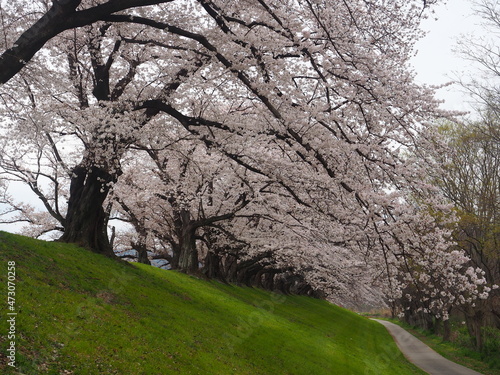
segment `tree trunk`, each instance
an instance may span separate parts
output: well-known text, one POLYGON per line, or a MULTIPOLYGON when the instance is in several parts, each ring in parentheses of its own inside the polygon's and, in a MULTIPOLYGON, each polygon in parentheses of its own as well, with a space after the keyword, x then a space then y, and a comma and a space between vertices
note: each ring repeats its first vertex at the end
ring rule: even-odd
POLYGON ((202 272, 210 279, 216 279, 223 282, 226 282, 226 278, 223 271, 222 266, 222 261, 221 257, 217 254, 209 250, 206 255, 202 272))
POLYGON ((482 311, 477 311, 474 317, 473 323, 474 327, 475 338, 476 350, 480 352, 483 348, 483 337, 481 327, 482 329, 483 323, 483 316, 484 316, 482 311))
POLYGON ((182 232, 180 238, 180 243, 179 250, 180 248, 179 259, 179 271, 189 273, 196 273, 199 267, 198 264, 198 250, 196 247, 195 230, 190 224, 182 228, 182 232))
POLYGON ((147 233, 144 229, 144 225, 145 224, 141 223, 143 225, 138 225, 136 226, 136 230, 138 234, 138 242, 134 244, 133 245, 138 254, 137 261, 144 264, 151 265, 151 261, 150 261, 148 256, 147 241, 147 233))
POLYGON ((225 279, 229 282, 235 283, 237 281, 238 265, 238 258, 234 255, 229 254, 225 257, 223 266, 224 270, 225 279))
POLYGON ((477 311, 473 311, 466 316, 466 321, 468 330, 471 337, 474 342, 475 348, 477 351, 481 351, 483 346, 483 340, 482 335, 481 328, 483 324, 483 318, 484 316, 482 311, 478 310, 477 311))
POLYGON ((172 250, 172 255, 168 261, 171 269, 178 270, 179 268, 179 262, 180 250, 180 246, 179 244, 174 242, 170 242, 170 243, 172 250))
POLYGON ((109 192, 109 183, 116 181, 110 174, 100 168, 94 167, 89 169, 80 165, 74 168, 70 188, 70 195, 65 223, 64 233, 59 240, 63 242, 74 243, 98 253, 111 257, 115 256, 108 237, 107 228, 108 217, 103 208, 103 204, 109 192))
POLYGON ((274 279, 276 272, 276 271, 271 269, 264 273, 262 279, 261 284, 264 289, 269 290, 274 290, 274 279))
POLYGON ((443 341, 448 342, 450 341, 451 337, 451 329, 450 320, 448 319, 444 321, 443 322, 443 341))
POLYGON ((434 334, 440 336, 438 335, 444 336, 443 330, 443 326, 444 322, 441 318, 436 318, 434 324, 433 328, 433 332, 434 334))
POLYGON ((138 254, 138 258, 137 261, 144 264, 151 265, 151 261, 149 260, 147 248, 143 243, 139 243, 136 247, 136 250, 138 254))
POLYGON ((417 326, 418 326, 427 331, 434 333, 434 324, 433 319, 431 315, 422 311, 420 311, 418 315, 418 317, 417 326))

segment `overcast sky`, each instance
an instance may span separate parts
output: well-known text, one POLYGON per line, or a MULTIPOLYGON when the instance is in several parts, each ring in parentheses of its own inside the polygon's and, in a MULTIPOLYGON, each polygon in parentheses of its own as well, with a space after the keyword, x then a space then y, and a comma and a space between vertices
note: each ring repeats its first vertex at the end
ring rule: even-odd
MULTIPOLYGON (((423 27, 428 33, 426 37, 417 44, 418 54, 413 60, 413 64, 417 73, 417 80, 421 83, 437 85, 452 81, 459 75, 466 76, 474 73, 474 67, 453 51, 461 35, 466 34, 480 35, 484 31, 479 25, 481 19, 473 14, 471 0, 448 0, 448 3, 435 8, 436 12, 434 16, 424 21, 423 27)), ((452 110, 470 110, 470 99, 455 85, 438 91, 438 97, 445 100, 444 108, 452 110)))

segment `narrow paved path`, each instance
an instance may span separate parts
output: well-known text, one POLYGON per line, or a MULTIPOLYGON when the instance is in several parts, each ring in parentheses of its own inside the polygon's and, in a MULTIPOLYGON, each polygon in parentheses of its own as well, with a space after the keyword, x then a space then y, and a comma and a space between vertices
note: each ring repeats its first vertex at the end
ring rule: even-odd
POLYGON ((388 321, 373 319, 385 326, 394 339, 399 348, 408 360, 431 375, 481 375, 480 373, 450 361, 434 351, 418 339, 399 326, 388 321))

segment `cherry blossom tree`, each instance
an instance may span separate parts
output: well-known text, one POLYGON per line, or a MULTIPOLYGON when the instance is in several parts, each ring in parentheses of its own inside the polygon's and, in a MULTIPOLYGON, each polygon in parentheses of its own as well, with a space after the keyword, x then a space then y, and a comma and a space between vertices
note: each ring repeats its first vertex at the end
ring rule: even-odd
MULTIPOLYGON (((170 245, 171 261, 189 272, 198 267, 200 250, 204 248, 212 264, 222 261, 236 278, 286 284, 285 290, 323 290, 337 300, 349 294, 346 285, 355 285, 353 278, 369 269, 373 278, 385 278, 390 299, 397 300, 407 280, 398 273, 406 262, 431 262, 430 251, 444 252, 440 259, 465 267, 460 253, 448 252, 446 233, 430 219, 423 232, 420 222, 427 211, 440 209, 440 200, 425 178, 430 157, 420 151, 433 145, 427 129, 435 118, 443 115, 431 89, 417 85, 408 63, 429 1, 261 1, 230 2, 201 0, 129 1, 75 1, 41 2, 41 18, 17 39, 5 31, 5 52, 0 59, 0 67, 10 66, 1 77, 5 124, 19 134, 33 131, 34 125, 52 136, 65 137, 81 154, 76 161, 53 160, 64 167, 70 181, 62 241, 76 242, 104 254, 113 255, 107 232, 110 204, 119 205, 124 216, 134 225, 142 255, 147 247, 170 245), (135 152, 147 153, 152 167, 126 170, 135 164, 126 159, 135 152), (167 145, 172 133, 179 149, 167 145), (278 271, 282 278, 267 277, 278 271)), ((2 9, 4 18, 15 23, 15 8, 2 9)), ((48 141, 53 151, 60 144, 48 141)))
MULTIPOLYGON (((20 101, 18 97, 6 98, 5 118, 8 123, 17 122, 19 128, 8 130, 8 137, 12 138, 16 132, 31 131, 47 139, 53 155, 52 162, 58 164, 60 170, 64 169, 71 181, 66 215, 60 219, 64 231, 61 241, 75 242, 99 252, 112 256, 113 252, 109 244, 107 226, 108 215, 103 206, 111 186, 121 173, 119 161, 129 145, 136 139, 141 127, 154 115, 154 110, 131 114, 130 95, 137 99, 141 92, 149 96, 148 90, 143 89, 151 84, 143 80, 144 72, 140 70, 142 64, 152 74, 167 74, 156 60, 152 62, 154 51, 146 52, 143 45, 119 36, 119 30, 110 30, 110 24, 101 24, 88 27, 80 32, 60 36, 63 40, 51 47, 54 56, 43 56, 44 61, 55 68, 46 70, 43 75, 34 64, 23 72, 23 77, 10 84, 19 91, 26 93, 20 101), (80 152, 79 162, 65 160, 63 153, 58 148, 62 143, 61 138, 80 152), (61 67, 66 67, 65 71, 61 73, 61 67), (61 86, 61 79, 66 83, 61 86)), ((156 92, 166 97, 179 86, 183 78, 191 72, 185 59, 181 68, 178 63, 169 65, 172 80, 161 85, 156 92)))
POLYGON ((471 264, 484 277, 477 280, 480 285, 478 292, 479 297, 472 303, 463 304, 458 308, 465 316, 470 335, 474 338, 478 350, 482 347, 482 327, 488 323, 500 328, 500 300, 498 287, 500 276, 498 247, 499 157, 499 113, 498 107, 499 89, 498 85, 499 67, 498 41, 494 36, 500 29, 498 2, 487 0, 472 1, 477 16, 482 17, 483 36, 463 36, 458 43, 458 50, 464 59, 469 61, 474 73, 473 77, 461 76, 459 81, 477 104, 473 119, 464 119, 460 122, 437 122, 441 136, 445 142, 429 150, 442 167, 438 170, 429 170, 441 192, 454 206, 457 218, 457 224, 453 229, 453 236, 459 248, 471 258, 471 264), (480 289, 486 289, 488 293, 482 294, 480 289))
POLYGON ((117 184, 114 189, 114 196, 124 213, 138 230, 138 234, 144 239, 138 242, 143 242, 148 232, 169 243, 172 253, 168 260, 172 268, 179 269, 186 272, 194 272, 198 270, 198 250, 196 244, 197 239, 202 237, 202 228, 215 225, 223 220, 229 220, 244 209, 250 202, 252 190, 248 183, 237 171, 244 174, 244 169, 223 161, 219 157, 207 154, 204 144, 188 139, 175 141, 175 146, 158 148, 158 142, 152 147, 146 148, 150 161, 149 169, 146 163, 138 168, 140 156, 136 156, 131 169, 127 171, 122 184, 117 184))
MULTIPOLYGON (((457 224, 452 232, 457 246, 469 256, 472 264, 484 277, 484 285, 480 283, 482 289, 487 289, 488 294, 483 294, 473 305, 469 303, 461 308, 465 314, 471 336, 475 338, 478 349, 482 347, 481 327, 489 320, 498 324, 499 311, 498 300, 499 296, 500 270, 498 247, 499 238, 498 233, 499 161, 498 143, 490 130, 496 128, 493 122, 485 123, 482 121, 465 124, 445 123, 440 126, 440 131, 447 141, 446 153, 438 153, 434 150, 434 156, 444 167, 437 173, 432 173, 437 185, 448 200, 453 203, 457 218, 457 224)), ((492 115, 491 122, 496 117, 492 115)), ((484 119, 489 118, 484 114, 484 119)))

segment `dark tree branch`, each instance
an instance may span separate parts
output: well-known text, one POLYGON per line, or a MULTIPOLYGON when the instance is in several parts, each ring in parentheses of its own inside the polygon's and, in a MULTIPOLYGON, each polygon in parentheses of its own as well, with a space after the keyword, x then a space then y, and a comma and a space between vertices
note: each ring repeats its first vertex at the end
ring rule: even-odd
POLYGON ((101 20, 106 16, 121 11, 132 8, 171 2, 172 0, 110 0, 103 4, 80 11, 76 11, 82 0, 54 0, 52 7, 34 24, 19 37, 12 47, 5 51, 0 57, 0 83, 6 83, 19 72, 46 43, 59 34, 66 30, 89 25, 97 21, 101 20))

